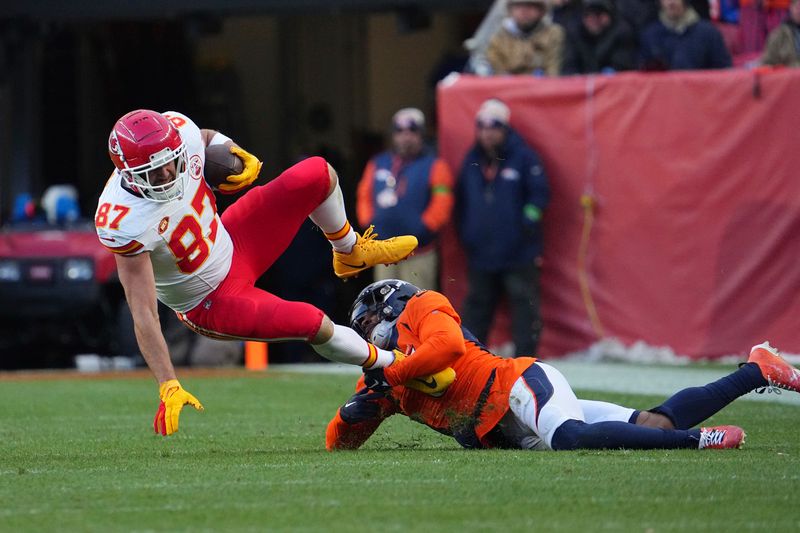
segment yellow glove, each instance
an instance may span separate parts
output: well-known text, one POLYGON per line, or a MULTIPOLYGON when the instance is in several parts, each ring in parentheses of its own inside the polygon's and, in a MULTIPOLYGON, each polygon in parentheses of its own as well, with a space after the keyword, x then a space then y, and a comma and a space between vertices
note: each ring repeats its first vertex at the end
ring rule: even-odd
MULTIPOLYGON (((435 397, 439 397, 443 395, 456 378, 456 373, 450 366, 442 371, 426 376, 422 376, 411 379, 402 384, 405 386, 435 397)), ((394 350, 395 359, 392 365, 408 357, 404 353, 399 350, 394 350)))
POLYGON ((155 432, 166 436, 178 431, 179 419, 180 412, 184 405, 189 404, 199 411, 204 410, 202 404, 191 394, 182 388, 178 380, 174 379, 163 382, 159 388, 159 394, 161 401, 154 420, 154 428, 155 432))
POLYGON ((254 156, 238 146, 232 145, 229 151, 234 154, 242 160, 244 167, 243 171, 239 174, 228 176, 225 183, 220 184, 218 188, 222 193, 231 194, 238 192, 251 185, 258 177, 263 163, 254 156))

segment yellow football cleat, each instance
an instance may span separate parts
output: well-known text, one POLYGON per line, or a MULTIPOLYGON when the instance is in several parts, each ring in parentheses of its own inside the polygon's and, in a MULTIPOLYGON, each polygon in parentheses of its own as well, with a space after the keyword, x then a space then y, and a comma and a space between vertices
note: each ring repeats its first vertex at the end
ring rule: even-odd
POLYGON ((377 234, 373 232, 373 226, 369 226, 362 235, 357 234, 357 240, 350 253, 333 252, 333 266, 335 274, 340 278, 346 278, 354 276, 361 272, 378 264, 391 264, 396 263, 408 257, 419 244, 415 236, 399 236, 384 240, 377 240, 377 234))

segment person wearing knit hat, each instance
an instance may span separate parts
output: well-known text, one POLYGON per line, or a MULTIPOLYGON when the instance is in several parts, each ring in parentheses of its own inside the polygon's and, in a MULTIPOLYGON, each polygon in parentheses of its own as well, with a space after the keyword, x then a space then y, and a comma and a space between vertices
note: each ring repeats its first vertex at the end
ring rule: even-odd
POLYGON ((425 143, 425 116, 421 110, 410 106, 396 111, 391 120, 391 148, 372 158, 365 167, 357 191, 357 215, 359 223, 363 228, 373 225, 376 233, 385 238, 408 233, 415 235, 420 243, 415 255, 406 260, 403 265, 378 266, 374 271, 374 281, 386 279, 403 279, 423 289, 437 289, 439 267, 437 240, 439 231, 450 218, 453 202, 453 176, 447 164, 430 148, 425 143))
POLYGON ((542 251, 541 219, 549 198, 549 188, 543 165, 539 157, 514 129, 511 124, 513 116, 508 105, 499 99, 493 98, 483 102, 476 114, 476 140, 464 160, 457 180, 455 217, 459 236, 467 259, 468 292, 460 313, 464 326, 482 342, 486 343, 496 307, 503 294, 507 297, 512 317, 512 337, 517 355, 535 354, 541 329, 539 309, 539 279, 538 264, 542 251))
POLYGON ((405 129, 413 131, 422 131, 425 127, 425 118, 423 112, 416 108, 407 107, 399 110, 392 116, 392 127, 396 130, 401 130, 405 129))
POLYGON ((479 109, 476 115, 476 121, 479 123, 489 125, 493 123, 498 125, 507 126, 510 120, 510 109, 505 103, 498 99, 492 98, 484 102, 479 109))
POLYGON ((560 73, 564 42, 564 31, 561 26, 552 22, 549 13, 550 7, 547 0, 509 0, 507 5, 509 17, 504 19, 501 26, 490 40, 486 53, 486 58, 489 65, 491 74, 519 74, 555 76, 560 73))
POLYGON ((612 0, 584 0, 581 16, 567 26, 567 35, 562 74, 612 73, 636 68, 637 47, 634 34, 625 21, 618 17, 612 0))

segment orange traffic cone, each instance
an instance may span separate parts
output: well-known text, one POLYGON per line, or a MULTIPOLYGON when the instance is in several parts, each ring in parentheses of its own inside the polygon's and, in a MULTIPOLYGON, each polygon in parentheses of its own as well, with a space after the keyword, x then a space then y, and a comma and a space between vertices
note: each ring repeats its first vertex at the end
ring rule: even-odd
POLYGON ((268 346, 266 342, 250 341, 245 341, 245 367, 249 370, 266 370, 268 363, 268 346))

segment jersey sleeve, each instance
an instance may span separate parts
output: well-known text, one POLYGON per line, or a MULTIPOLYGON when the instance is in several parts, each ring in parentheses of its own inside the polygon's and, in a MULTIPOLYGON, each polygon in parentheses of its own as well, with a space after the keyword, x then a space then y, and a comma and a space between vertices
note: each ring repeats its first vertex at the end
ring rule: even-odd
POLYGON ((167 111, 162 114, 178 129, 182 139, 186 145, 187 152, 190 158, 192 154, 200 154, 203 162, 205 158, 205 145, 202 138, 201 130, 197 124, 184 114, 173 111, 167 111))
POLYGON ((436 159, 433 164, 431 169, 430 180, 431 199, 421 218, 427 229, 433 232, 438 232, 450 219, 454 201, 453 190, 454 178, 447 164, 442 159, 436 159))
POLYGON ((108 198, 103 195, 100 199, 95 217, 95 227, 98 238, 103 247, 115 254, 126 256, 132 256, 152 249, 154 245, 154 239, 144 225, 140 223, 136 209, 119 201, 115 198, 108 198))
MULTIPOLYGON (((329 423, 326 430, 326 447, 327 451, 359 449, 377 429, 384 420, 399 411, 397 403, 388 397, 377 400, 380 406, 379 413, 375 418, 354 424, 349 424, 343 420, 338 409, 335 416, 329 423)), ((362 388, 364 384, 362 376, 356 389, 362 388)))
POLYGON ((384 374, 391 385, 398 385, 410 379, 435 373, 449 367, 465 353, 465 343, 460 324, 460 318, 446 297, 434 291, 427 291, 410 299, 406 308, 398 319, 398 329, 406 328, 418 338, 419 342, 413 354, 403 360, 384 368, 384 374))
POLYGON ((329 423, 326 432, 326 449, 329 451, 358 449, 364 444, 380 425, 384 418, 365 421, 355 424, 348 424, 342 420, 338 410, 335 416, 329 423))
POLYGON ((371 222, 374 216, 373 193, 373 184, 376 165, 373 159, 367 163, 357 188, 357 195, 356 212, 359 225, 365 229, 371 222))
POLYGON ((181 137, 187 144, 192 141, 201 138, 201 134, 200 129, 194 121, 184 114, 174 111, 167 111, 162 114, 177 128, 180 133, 181 137))
POLYGON ((123 244, 115 245, 121 241, 115 238, 105 238, 98 234, 101 243, 107 250, 115 254, 125 256, 133 256, 146 251, 142 243, 134 239, 132 239, 123 244))

